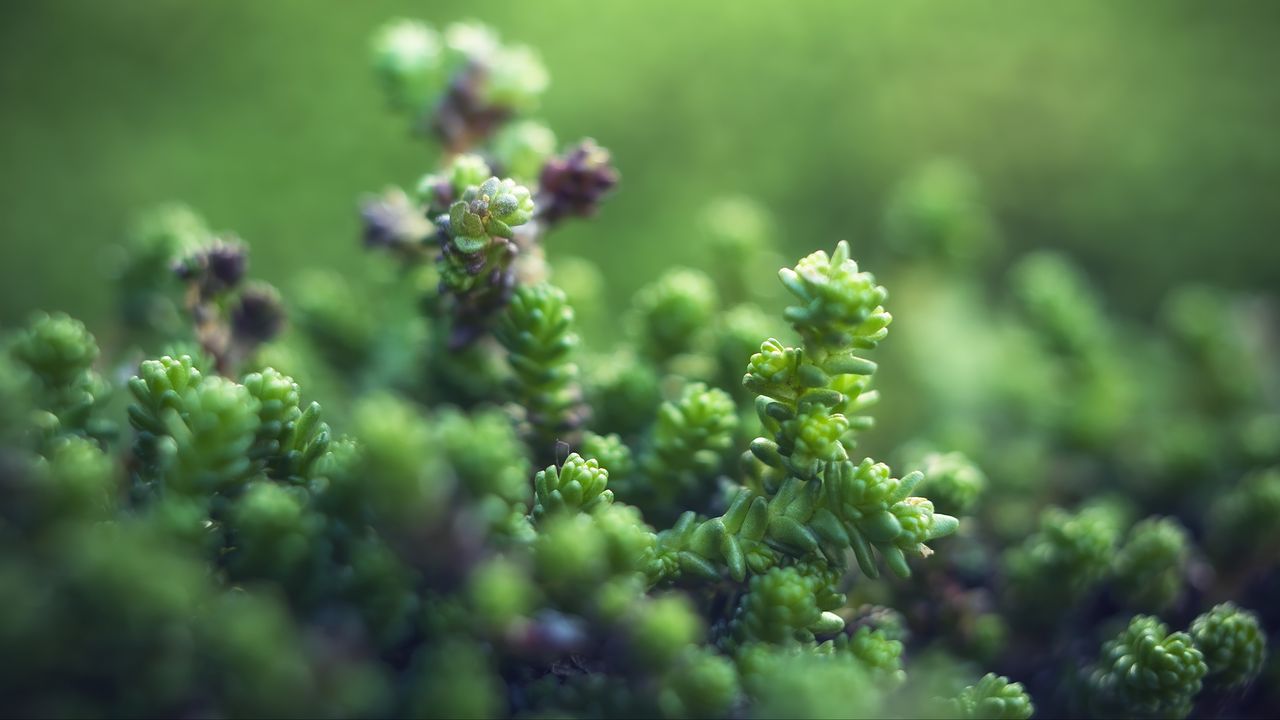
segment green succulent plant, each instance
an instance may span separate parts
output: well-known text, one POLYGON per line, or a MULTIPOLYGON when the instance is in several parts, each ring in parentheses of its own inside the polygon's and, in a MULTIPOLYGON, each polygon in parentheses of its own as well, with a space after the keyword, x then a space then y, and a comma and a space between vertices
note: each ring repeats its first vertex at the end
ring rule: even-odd
POLYGON ((248 245, 177 204, 143 215, 119 253, 121 332, 98 332, 63 314, 39 314, 0 339, 0 708, 13 716, 406 717, 955 717, 959 718, 1267 716, 1277 703, 1267 645, 1273 640, 1280 447, 1274 352, 1261 328, 1270 316, 1225 290, 1174 289, 1157 328, 1123 316, 1065 253, 1001 257, 996 215, 982 204, 976 179, 955 162, 930 164, 891 195, 884 231, 899 258, 877 266, 907 333, 909 363, 889 339, 889 293, 844 242, 801 258, 768 283, 784 226, 753 199, 711 194, 688 232, 706 267, 668 267, 617 308, 617 269, 554 243, 566 221, 593 217, 621 180, 609 151, 589 138, 563 146, 535 114, 549 80, 537 54, 475 21, 441 28, 397 19, 375 33, 371 62, 390 104, 438 151, 408 192, 395 186, 360 203, 361 243, 386 255, 367 272, 300 269, 288 293, 248 280, 248 245), (880 363, 894 410, 876 427, 880 363), (1184 620, 1215 601, 1180 633, 1144 611, 1184 620))

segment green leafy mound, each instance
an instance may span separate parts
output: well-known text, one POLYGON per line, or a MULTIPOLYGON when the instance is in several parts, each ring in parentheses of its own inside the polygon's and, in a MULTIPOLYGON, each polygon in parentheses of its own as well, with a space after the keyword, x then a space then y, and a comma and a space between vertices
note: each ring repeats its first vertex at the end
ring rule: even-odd
POLYGON ((605 273, 590 260, 547 254, 560 227, 603 213, 621 178, 608 151, 588 137, 564 146, 534 115, 549 79, 535 53, 474 22, 443 28, 397 19, 375 33, 372 62, 391 109, 439 146, 439 162, 410 184, 367 196, 360 205, 361 243, 375 255, 366 269, 302 271, 287 293, 250 279, 249 246, 180 205, 158 207, 135 225, 119 269, 121 324, 105 353, 84 324, 62 314, 39 314, 0 341, 0 709, 13 716, 385 717, 950 718, 1262 716, 1280 704, 1266 664, 1275 621, 1280 465, 1279 365, 1249 304, 1198 284, 1173 292, 1157 329, 1113 317, 1099 289, 1066 257, 1046 250, 1010 260, 1007 279, 995 271, 1000 233, 973 176, 955 162, 933 163, 903 182, 888 203, 884 233, 900 264, 844 240, 783 267, 774 241, 788 228, 746 197, 708 198, 696 228, 706 267, 673 267, 643 285, 626 309, 608 305, 605 273), (880 388, 901 412, 876 428, 880 388))

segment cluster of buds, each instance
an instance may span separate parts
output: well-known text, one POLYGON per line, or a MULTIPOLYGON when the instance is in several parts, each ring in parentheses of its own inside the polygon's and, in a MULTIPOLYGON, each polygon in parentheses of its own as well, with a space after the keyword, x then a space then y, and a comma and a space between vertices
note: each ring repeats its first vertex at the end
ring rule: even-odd
POLYGON ((507 121, 536 107, 549 82, 548 75, 536 53, 524 46, 502 44, 490 28, 476 24, 456 23, 446 28, 442 36, 430 27, 417 21, 397 20, 387 25, 375 38, 373 48, 374 62, 391 105, 396 109, 416 116, 421 128, 434 134, 451 154, 461 153, 488 139, 507 121))
POLYGON ((423 256, 429 248, 428 242, 434 235, 435 228, 403 190, 394 187, 388 189, 381 195, 368 197, 362 201, 360 209, 363 241, 366 248, 387 250, 406 260, 423 256))
POLYGON ((534 206, 529 190, 510 179, 491 177, 480 185, 468 187, 450 207, 448 214, 437 219, 441 252, 438 264, 440 275, 440 294, 450 300, 454 320, 450 342, 452 347, 463 347, 485 332, 496 314, 508 304, 516 285, 514 262, 520 250, 514 240, 514 228, 527 223, 533 216, 534 206))
POLYGON ((283 303, 277 291, 266 283, 245 281, 248 264, 247 251, 244 245, 235 239, 216 238, 211 242, 180 258, 173 263, 173 272, 186 286, 185 305, 193 321, 196 338, 205 352, 212 357, 219 372, 228 375, 260 345, 271 340, 283 330, 285 319, 283 303))
POLYGON ((550 80, 536 53, 523 46, 502 44, 493 29, 477 23, 454 23, 440 32, 421 22, 399 19, 382 28, 373 41, 374 66, 393 109, 409 113, 440 142, 445 158, 442 169, 421 178, 415 198, 396 187, 361 204, 364 246, 389 251, 404 262, 417 263, 437 259, 441 303, 427 303, 450 315, 449 348, 457 350, 486 335, 498 313, 509 304, 514 288, 544 280, 545 272, 537 241, 542 231, 567 217, 589 217, 619 178, 607 151, 588 139, 557 157, 555 133, 529 117, 550 80))
POLYGON ((543 165, 540 180, 540 197, 541 219, 548 224, 553 224, 567 217, 588 217, 594 215, 601 200, 617 184, 619 177, 617 170, 611 165, 609 152, 588 138, 584 140, 561 156, 552 158, 543 165))

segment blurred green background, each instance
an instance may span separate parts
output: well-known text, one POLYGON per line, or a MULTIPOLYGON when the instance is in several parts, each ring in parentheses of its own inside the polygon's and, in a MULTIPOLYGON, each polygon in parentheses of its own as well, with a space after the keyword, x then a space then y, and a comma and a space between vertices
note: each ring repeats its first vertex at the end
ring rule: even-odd
POLYGON ((136 2, 9 2, 0 7, 0 323, 16 322, 37 307, 66 310, 100 326, 111 318, 110 251, 138 209, 180 198, 252 244, 254 273, 287 288, 294 269, 310 266, 348 267, 359 259, 356 197, 390 183, 407 184, 432 167, 434 152, 385 109, 367 61, 369 33, 391 16, 416 16, 435 24, 471 17, 496 25, 506 39, 538 47, 554 79, 541 113, 564 142, 589 134, 614 151, 624 182, 597 222, 574 224, 551 238, 550 254, 577 253, 599 261, 620 298, 671 264, 701 262, 696 211, 712 196, 727 193, 754 195, 779 215, 782 247, 793 256, 849 238, 859 256, 877 257, 884 203, 898 180, 939 154, 963 160, 980 176, 1011 250, 1055 246, 1078 258, 1121 311, 1144 318, 1170 285, 1192 277, 1240 289, 1273 288, 1280 277, 1280 138, 1280 42, 1280 3, 765 2, 314 2, 300 1, 136 2))

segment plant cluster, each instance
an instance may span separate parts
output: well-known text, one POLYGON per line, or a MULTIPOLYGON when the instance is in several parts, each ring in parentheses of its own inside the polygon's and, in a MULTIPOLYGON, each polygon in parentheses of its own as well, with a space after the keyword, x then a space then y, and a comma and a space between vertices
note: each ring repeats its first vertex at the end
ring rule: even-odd
POLYGON ((1280 507, 1280 412, 1246 325, 1220 323, 1229 301, 1205 288, 1182 291, 1169 303, 1166 334, 1148 337, 1117 328, 1082 275, 1062 257, 1039 253, 1016 263, 1008 298, 965 283, 999 247, 995 223, 966 172, 942 163, 902 186, 889 205, 888 245, 911 259, 890 285, 910 290, 902 311, 844 240, 781 268, 774 288, 755 273, 777 256, 769 214, 741 197, 711 202, 702 223, 714 256, 706 269, 674 267, 636 292, 616 342, 591 338, 605 306, 599 268, 579 257, 547 262, 543 244, 564 220, 593 217, 620 180, 607 151, 588 138, 565 148, 532 116, 549 79, 534 53, 473 22, 437 29, 400 19, 375 34, 374 65, 391 107, 441 147, 438 165, 406 190, 394 187, 361 202, 362 243, 375 252, 366 283, 323 270, 300 274, 289 293, 246 281, 246 246, 179 205, 156 209, 135 226, 120 270, 122 346, 106 360, 86 326, 64 315, 39 315, 6 336, 0 351, 0 502, 0 709, 25 716, 800 717, 1178 717, 1258 711, 1278 699, 1264 683, 1278 574, 1274 518, 1280 507), (885 454, 875 423, 879 363, 902 368, 890 397, 918 389, 909 442, 885 454), (912 320, 907 351, 890 349, 891 308, 912 320), (940 361, 975 345, 981 363, 940 361))

